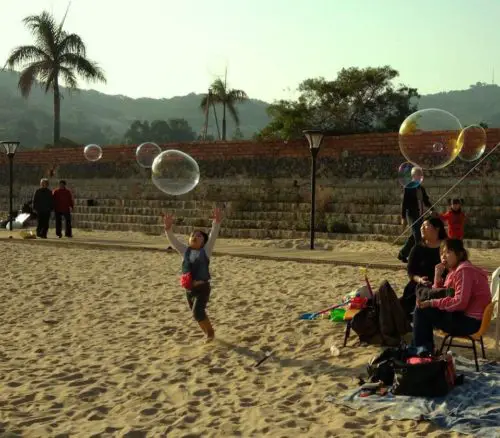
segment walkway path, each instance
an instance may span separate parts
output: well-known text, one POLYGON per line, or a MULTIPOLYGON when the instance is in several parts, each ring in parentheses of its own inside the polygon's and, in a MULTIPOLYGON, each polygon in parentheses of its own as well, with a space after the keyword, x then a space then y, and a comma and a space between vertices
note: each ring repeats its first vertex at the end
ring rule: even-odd
MULTIPOLYGON (((382 254, 374 251, 354 252, 339 250, 334 251, 299 249, 288 249, 253 246, 232 243, 228 240, 221 239, 217 243, 215 255, 223 255, 265 260, 277 260, 338 265, 346 265, 363 267, 368 265, 373 268, 398 270, 406 267, 396 259, 393 253, 382 254)), ((72 239, 64 239, 50 238, 46 240, 24 240, 20 238, 17 229, 12 234, 13 238, 9 240, 10 232, 5 230, 0 230, 0 242, 7 240, 17 243, 32 244, 66 245, 95 248, 112 248, 118 250, 164 251, 169 243, 160 241, 144 235, 144 240, 131 238, 125 232, 121 238, 120 233, 95 232, 78 234, 72 239)), ((499 256, 496 261, 489 257, 481 257, 480 252, 474 256, 474 262, 491 273, 500 265, 500 249, 499 256)))

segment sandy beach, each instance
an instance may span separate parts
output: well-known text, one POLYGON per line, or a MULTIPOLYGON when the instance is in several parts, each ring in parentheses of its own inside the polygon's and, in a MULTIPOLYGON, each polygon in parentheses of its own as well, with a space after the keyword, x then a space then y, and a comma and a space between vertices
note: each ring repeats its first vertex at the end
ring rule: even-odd
MULTIPOLYGON (((342 344, 344 325, 325 320, 298 321, 299 313, 317 310, 340 301, 341 296, 363 284, 359 268, 280 261, 251 260, 226 256, 214 257, 212 261, 213 291, 208 310, 216 331, 216 342, 204 344, 200 330, 191 317, 178 279, 180 256, 166 252, 81 248, 71 244, 52 246, 38 241, 22 244, 2 240, 0 244, 4 258, 0 268, 2 313, 0 319, 0 435, 31 437, 262 437, 350 437, 409 436, 443 437, 460 436, 439 429, 427 422, 393 421, 384 413, 375 415, 339 407, 324 399, 329 395, 339 395, 356 385, 356 375, 364 374, 367 361, 380 350, 376 347, 358 347, 355 334, 337 358, 330 355, 329 346, 342 344), (273 355, 257 369, 253 366, 269 350, 273 355)), ((375 287, 386 278, 400 294, 407 278, 403 264, 401 270, 370 270, 370 279, 375 287)), ((342 246, 345 251, 387 250, 395 248, 383 243, 330 242, 342 246)), ((241 241, 241 245, 268 245, 269 249, 290 244, 285 242, 241 241)), ((128 239, 162 239, 124 232, 128 239)), ((486 257, 498 257, 498 250, 476 250, 486 257)), ((486 340, 489 356, 494 357, 492 336, 486 340)))

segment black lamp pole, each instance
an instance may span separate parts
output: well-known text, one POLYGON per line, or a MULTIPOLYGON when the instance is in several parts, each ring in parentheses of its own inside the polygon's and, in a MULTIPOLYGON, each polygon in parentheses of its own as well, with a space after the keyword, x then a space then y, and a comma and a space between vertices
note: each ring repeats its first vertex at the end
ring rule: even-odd
POLYGON ((0 145, 2 145, 7 156, 9 161, 9 228, 12 233, 13 227, 13 222, 14 218, 13 211, 13 166, 14 158, 15 154, 20 142, 12 141, 1 141, 0 145))
POLYGON ((319 130, 307 130, 303 132, 305 136, 308 141, 312 159, 311 170, 311 202, 310 225, 310 249, 314 251, 315 225, 316 191, 316 161, 324 136, 323 131, 319 130))

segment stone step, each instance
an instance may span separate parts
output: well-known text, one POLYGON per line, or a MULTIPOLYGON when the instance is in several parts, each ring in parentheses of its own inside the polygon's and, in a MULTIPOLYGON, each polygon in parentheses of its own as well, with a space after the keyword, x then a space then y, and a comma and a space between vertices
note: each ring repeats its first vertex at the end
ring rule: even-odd
MULTIPOLYGON (((226 215, 226 219, 250 221, 282 221, 290 224, 297 221, 309 221, 310 216, 310 212, 291 212, 269 211, 260 212, 242 211, 228 211, 226 215)), ((77 206, 74 210, 76 214, 111 215, 151 216, 160 218, 165 209, 155 208, 113 207, 95 207, 77 206)), ((363 221, 369 223, 377 223, 399 225, 400 221, 400 215, 379 215, 369 214, 365 215, 355 214, 348 214, 348 215, 329 213, 322 214, 318 213, 318 221, 357 222, 363 221)), ((178 209, 172 209, 168 211, 173 214, 178 218, 185 218, 196 217, 207 218, 211 216, 212 209, 199 210, 201 209, 182 210, 178 209)))
MULTIPOLYGON (((226 238, 274 239, 305 239, 309 238, 309 232, 304 231, 282 230, 252 229, 240 229, 228 228, 222 227, 220 236, 226 238)), ((154 235, 163 236, 163 227, 160 225, 148 225, 133 223, 109 223, 86 221, 79 221, 77 227, 84 230, 96 230, 125 231, 142 232, 149 235, 154 235)), ((381 241, 400 245, 405 240, 402 238, 395 241, 394 236, 376 235, 372 234, 338 233, 328 233, 316 232, 316 238, 321 239, 359 241, 381 241)), ((471 239, 465 239, 464 242, 467 248, 478 248, 483 249, 500 248, 500 242, 494 242, 489 240, 471 239)), ((174 231, 178 234, 182 234, 186 235, 192 232, 193 227, 189 226, 176 226, 174 231)))
MULTIPOLYGON (((383 235, 394 238, 407 235, 408 231, 404 232, 403 228, 399 225, 379 223, 357 222, 341 222, 337 220, 335 215, 321 222, 316 223, 317 231, 321 232, 383 235)), ((88 222, 108 224, 135 224, 147 226, 161 226, 161 217, 148 215, 118 215, 83 213, 74 213, 74 221, 76 226, 83 222, 88 222)), ((268 230, 276 230, 309 231, 309 222, 305 220, 292 222, 288 221, 244 220, 231 219, 225 218, 223 229, 253 230, 257 229, 268 230)), ((176 222, 176 226, 193 228, 198 227, 207 228, 211 227, 211 220, 207 217, 179 217, 176 222)), ((474 236, 495 240, 500 240, 500 230, 494 230, 478 228, 474 230, 474 236)))
MULTIPOLYGON (((294 212, 284 211, 235 211, 228 209, 226 214, 228 219, 233 219, 259 221, 287 221, 291 223, 298 221, 309 221, 310 211, 298 211, 294 212)), ((317 217, 319 222, 324 221, 344 223, 356 222, 372 224, 381 224, 400 225, 401 218, 399 214, 350 214, 324 213, 318 212, 317 217)), ((131 215, 161 216, 165 209, 149 207, 111 207, 97 206, 89 207, 78 204, 75 208, 75 213, 90 214, 131 215)), ((168 211, 178 217, 210 217, 212 210, 211 208, 199 209, 184 209, 170 208, 168 211)), ((468 216, 468 223, 473 226, 481 223, 482 216, 468 216)), ((500 219, 497 222, 500 229, 500 219)))
MULTIPOLYGON (((96 200, 98 207, 125 207, 159 209, 163 210, 168 209, 190 210, 194 209, 209 210, 213 208, 216 202, 212 200, 187 201, 183 200, 148 200, 103 198, 96 200)), ((332 202, 323 205, 318 203, 316 210, 323 211, 350 214, 362 213, 363 214, 400 214, 401 208, 400 204, 396 203, 371 203, 371 204, 352 202, 332 202)), ((294 203, 278 202, 271 202, 244 200, 225 203, 232 211, 276 211, 309 212, 311 207, 309 202, 298 202, 294 203)), ((465 210, 470 213, 484 213, 486 207, 467 207, 465 210)), ((488 207, 488 211, 496 215, 500 216, 500 206, 488 207)), ((86 206, 88 199, 77 198, 74 203, 79 206, 86 206)))

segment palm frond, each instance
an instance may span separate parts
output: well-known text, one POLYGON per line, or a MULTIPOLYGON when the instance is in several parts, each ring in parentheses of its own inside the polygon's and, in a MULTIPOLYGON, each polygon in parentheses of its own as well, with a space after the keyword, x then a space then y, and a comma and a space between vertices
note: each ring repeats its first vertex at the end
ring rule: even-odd
POLYGON ((227 101, 230 102, 243 102, 247 100, 248 100, 248 95, 242 90, 232 89, 228 91, 226 90, 227 101))
POLYGON ((203 96, 200 103, 200 109, 205 110, 206 110, 206 107, 209 100, 209 95, 207 94, 203 96))
POLYGON ((86 58, 86 48, 85 44, 79 35, 75 34, 66 34, 65 32, 61 32, 61 37, 57 49, 60 55, 67 53, 71 53, 79 55, 86 58))
POLYGON ((76 77, 73 71, 70 69, 66 67, 61 67, 59 71, 60 74, 66 86, 69 91, 74 90, 78 88, 78 85, 76 77))
POLYGON ((31 64, 21 72, 18 84, 18 88, 19 88, 23 97, 26 98, 28 97, 31 91, 33 84, 38 80, 45 83, 48 79, 50 75, 49 71, 46 69, 47 65, 43 62, 37 62, 31 64))
POLYGON ((50 56, 42 49, 39 47, 31 45, 26 46, 19 46, 13 49, 10 54, 5 64, 6 68, 13 69, 18 66, 21 66, 26 63, 33 62, 37 62, 46 61, 50 60, 50 56))
POLYGON ((80 55, 72 53, 63 53, 59 58, 59 62, 61 66, 70 69, 74 70, 76 74, 82 77, 86 80, 96 82, 101 82, 105 83, 106 79, 103 70, 99 67, 97 63, 92 62, 80 55))
POLYGON ((239 115, 238 111, 235 106, 235 102, 227 102, 226 105, 227 109, 231 115, 236 125, 239 126, 240 122, 239 115))
POLYGON ((226 87, 222 79, 218 78, 212 83, 212 84, 210 88, 215 96, 224 96, 226 93, 226 87))
POLYGON ((41 14, 28 16, 23 21, 37 41, 39 47, 50 53, 55 53, 58 34, 58 27, 53 16, 45 10, 41 14))

